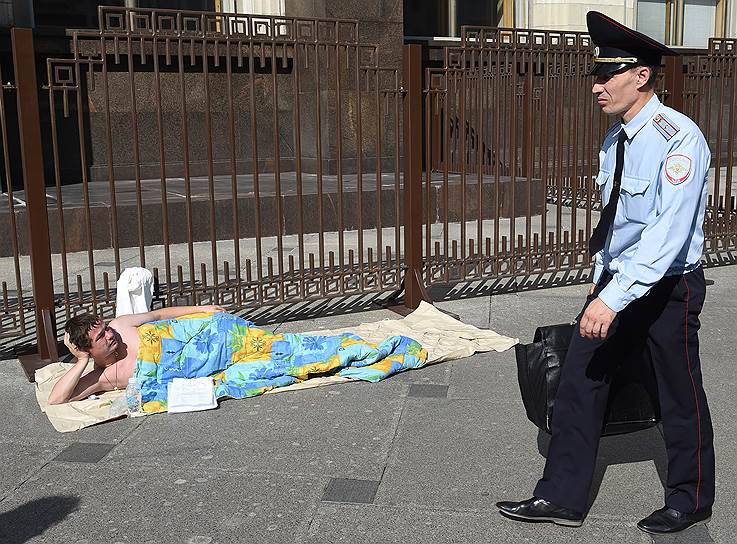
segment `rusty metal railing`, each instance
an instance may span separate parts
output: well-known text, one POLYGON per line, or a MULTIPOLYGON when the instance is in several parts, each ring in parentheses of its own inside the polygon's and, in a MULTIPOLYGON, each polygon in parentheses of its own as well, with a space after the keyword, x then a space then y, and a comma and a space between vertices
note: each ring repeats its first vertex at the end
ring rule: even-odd
POLYGON ((735 204, 735 171, 737 156, 735 148, 737 105, 737 39, 710 39, 708 54, 688 58, 683 72, 679 74, 683 81, 683 111, 697 123, 706 137, 712 153, 710 176, 710 188, 704 225, 707 262, 719 263, 724 252, 733 251, 737 245, 737 208, 735 204))
POLYGON ((439 224, 425 224, 425 276, 428 284, 518 275, 577 268, 588 265, 587 242, 597 215, 592 180, 598 169, 597 147, 608 122, 593 103, 585 78, 591 59, 592 46, 586 33, 464 27, 460 47, 446 47, 444 68, 427 70, 425 92, 426 152, 429 157, 425 181, 427 214, 441 218, 439 224))
MULTIPOLYGON (((599 194, 592 181, 598 170, 598 148, 610 123, 591 99, 589 71, 594 47, 585 33, 493 28, 464 27, 460 46, 446 46, 444 67, 426 69, 424 90, 426 135, 424 144, 426 161, 425 188, 424 276, 426 284, 444 283, 587 269, 591 266, 586 246, 601 207, 599 194)), ((735 251, 737 230, 733 186, 735 125, 737 40, 712 39, 708 54, 686 58, 685 71, 680 58, 669 62, 655 89, 663 100, 690 115, 702 127, 712 150, 711 186, 705 223, 707 264, 725 262, 722 253, 735 251)))
MULTIPOLYGON (((5 267, 6 273, 1 282, 2 294, 2 305, 0 309, 0 338, 9 338, 24 335, 29 328, 28 306, 32 306, 25 298, 31 294, 30 286, 25 286, 21 275, 21 254, 18 236, 19 232, 19 207, 25 207, 25 202, 19 201, 15 195, 13 180, 13 165, 10 154, 9 124, 6 106, 6 102, 15 100, 16 85, 9 82, 0 86, 0 133, 2 146, 3 176, 0 180, 0 207, 3 211, 2 218, 2 230, 5 234, 5 243, 8 247, 8 259, 12 259, 12 265, 5 267)), ((28 263, 24 262, 22 267, 28 269, 28 263)))
POLYGON ((8 293, 7 282, 3 276, 2 285, 2 311, 0 315, 0 337, 15 337, 24 336, 29 328, 30 310, 34 313, 36 334, 45 340, 38 343, 38 353, 41 358, 47 358, 56 350, 50 350, 46 340, 49 324, 53 329, 53 293, 50 280, 51 274, 51 259, 48 241, 49 234, 46 209, 36 73, 32 29, 19 27, 11 29, 12 54, 15 84, 4 85, 0 93, 0 122, 2 134, 3 168, 5 175, 4 193, 7 197, 7 209, 3 211, 2 218, 7 225, 3 245, 9 252, 12 265, 3 262, 2 269, 7 272, 12 266, 16 288, 12 296, 8 293), (17 115, 17 147, 14 151, 16 161, 10 159, 11 147, 8 135, 9 130, 5 94, 8 90, 14 92, 17 115), (13 168, 22 171, 23 191, 16 193, 13 187, 13 168), (25 253, 21 251, 22 234, 27 234, 25 253), (32 287, 33 300, 26 300, 27 287, 32 287), (19 229, 19 223, 26 228, 19 229), (21 193, 23 198, 17 198, 21 193))
MULTIPOLYGON (((587 77, 593 48, 586 33, 464 27, 461 45, 445 48, 442 66, 423 69, 419 45, 404 45, 404 68, 380 66, 378 46, 361 43, 357 21, 105 7, 99 9, 99 30, 72 33, 72 58, 47 60, 47 131, 52 186, 44 192, 38 113, 31 70, 16 70, 16 82, 0 91, 1 128, 5 171, 1 216, 10 234, 0 245, 0 264, 3 268, 0 334, 18 336, 30 330, 34 314, 39 338, 45 338, 54 313, 61 319, 87 310, 110 317, 115 309, 115 280, 126 266, 144 266, 154 271, 158 305, 219 303, 234 309, 405 289, 405 306, 415 307, 432 284, 588 270, 587 242, 601 208, 593 179, 598 169, 598 147, 610 122, 593 102, 587 77), (22 188, 13 188, 10 125, 5 105, 12 94, 18 104, 24 178, 22 188)), ((656 90, 666 102, 690 115, 704 131, 711 149, 710 194, 705 222, 707 265, 733 261, 737 238, 734 179, 737 85, 735 40, 719 39, 702 55, 670 60, 656 90)), ((14 29, 16 65, 33 66, 29 29, 14 29)))
POLYGON ((162 304, 217 303, 239 308, 398 289, 402 278, 400 141, 401 100, 398 69, 379 67, 377 46, 360 43, 358 22, 233 14, 102 7, 99 12, 99 30, 73 33, 73 58, 48 60, 52 150, 55 168, 54 253, 58 255, 57 288, 67 315, 87 310, 109 315, 114 311, 114 280, 124 267, 134 265, 153 268, 162 304), (77 138, 76 150, 69 151, 69 135, 77 138), (76 195, 69 187, 69 181, 78 181, 76 195))

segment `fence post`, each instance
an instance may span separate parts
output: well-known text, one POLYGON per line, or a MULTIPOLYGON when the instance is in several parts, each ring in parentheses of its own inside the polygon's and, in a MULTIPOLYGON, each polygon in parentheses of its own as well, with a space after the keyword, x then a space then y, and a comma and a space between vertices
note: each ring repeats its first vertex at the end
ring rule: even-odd
POLYGON ((35 53, 32 28, 13 27, 11 33, 15 76, 22 169, 27 208, 29 231, 32 284, 39 355, 41 359, 48 359, 55 346, 50 350, 47 342, 53 338, 55 342, 53 286, 52 269, 43 163, 35 53), (43 315, 45 309, 52 318, 47 317, 45 326, 43 315), (52 330, 46 330, 50 323, 52 330))
POLYGON ((423 223, 422 196, 423 124, 422 105, 422 46, 418 44, 403 45, 403 144, 404 178, 403 182, 404 196, 404 252, 406 268, 404 280, 404 306, 409 309, 416 309, 422 300, 432 302, 424 286, 422 275, 422 229, 423 223))
POLYGON ((665 60, 664 81, 665 89, 668 93, 668 100, 667 105, 681 112, 684 110, 684 84, 683 61, 680 56, 666 56, 665 60))

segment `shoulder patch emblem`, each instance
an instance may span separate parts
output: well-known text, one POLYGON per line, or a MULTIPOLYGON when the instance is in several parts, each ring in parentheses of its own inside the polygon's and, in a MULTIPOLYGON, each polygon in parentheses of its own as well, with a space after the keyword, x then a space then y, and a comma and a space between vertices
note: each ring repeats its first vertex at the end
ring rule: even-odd
POLYGON ((675 154, 667 157, 665 164, 665 172, 667 180, 673 185, 678 185, 684 182, 690 174, 692 161, 689 157, 681 154, 675 154))
POLYGON ((680 130, 677 126, 661 113, 658 113, 652 120, 653 125, 661 134, 664 138, 668 141, 674 137, 680 130))

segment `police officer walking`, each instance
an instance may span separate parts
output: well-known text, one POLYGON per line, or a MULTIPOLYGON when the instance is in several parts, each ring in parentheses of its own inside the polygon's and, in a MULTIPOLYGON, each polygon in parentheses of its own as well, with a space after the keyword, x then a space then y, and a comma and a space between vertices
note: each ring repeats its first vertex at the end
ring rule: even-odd
POLYGON ((587 13, 588 31, 595 45, 593 94, 602 110, 618 119, 606 134, 600 153, 600 170, 595 182, 601 187, 604 208, 590 242, 590 252, 595 258, 594 283, 578 321, 579 334, 573 335, 562 372, 553 412, 552 433, 546 466, 530 500, 496 503, 502 515, 519 520, 553 522, 562 526, 582 525, 592 480, 612 372, 619 360, 636 352, 650 358, 655 370, 668 463, 666 505, 638 522, 638 528, 652 534, 674 533, 710 519, 715 485, 713 434, 709 410, 702 383, 698 341, 699 315, 705 298, 705 279, 700 263, 704 243, 703 224, 708 187, 709 148, 699 128, 686 116, 662 104, 652 90, 662 56, 678 54, 649 37, 628 28, 598 12, 587 13))

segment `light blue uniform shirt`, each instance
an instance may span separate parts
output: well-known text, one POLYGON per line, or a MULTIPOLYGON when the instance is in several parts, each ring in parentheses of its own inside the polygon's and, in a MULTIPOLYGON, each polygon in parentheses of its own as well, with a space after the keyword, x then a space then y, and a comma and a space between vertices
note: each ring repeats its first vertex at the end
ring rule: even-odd
POLYGON ((632 301, 645 295, 664 276, 685 273, 699 267, 704 245, 703 223, 708 189, 707 176, 710 160, 709 148, 698 126, 686 116, 663 104, 654 96, 629 123, 618 122, 607 131, 600 153, 600 170, 595 181, 602 189, 602 201, 605 206, 611 196, 615 167, 617 142, 620 130, 624 130, 627 136, 619 201, 612 228, 604 248, 596 255, 593 281, 597 283, 605 269, 614 276, 598 296, 613 311, 621 311, 632 301))

